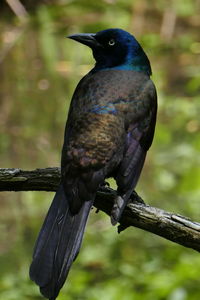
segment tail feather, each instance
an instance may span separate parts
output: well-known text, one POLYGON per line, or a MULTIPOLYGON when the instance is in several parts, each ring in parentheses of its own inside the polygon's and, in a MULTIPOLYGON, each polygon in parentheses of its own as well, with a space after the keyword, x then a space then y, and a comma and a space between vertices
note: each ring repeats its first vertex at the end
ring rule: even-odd
POLYGON ((62 185, 61 184, 54 198, 37 240, 34 251, 33 257, 33 261, 30 268, 30 278, 40 286, 41 293, 47 298, 52 300, 56 298, 65 281, 71 266, 71 265, 77 256, 80 248, 85 227, 91 207, 93 203, 93 200, 84 202, 79 212, 73 216, 69 209, 69 204, 64 192, 62 185))

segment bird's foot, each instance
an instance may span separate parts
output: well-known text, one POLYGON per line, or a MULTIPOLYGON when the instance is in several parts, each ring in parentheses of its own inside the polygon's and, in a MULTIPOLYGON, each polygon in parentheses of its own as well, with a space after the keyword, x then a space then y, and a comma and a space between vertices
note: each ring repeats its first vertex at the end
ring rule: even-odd
MULTIPOLYGON (((134 191, 133 191, 129 199, 129 204, 145 204, 145 203, 141 197, 134 191)), ((130 226, 131 225, 129 225, 125 223, 121 224, 118 227, 118 233, 120 233, 130 226)))
POLYGON ((121 196, 117 195, 119 196, 116 196, 114 200, 114 204, 111 212, 111 223, 113 226, 117 224, 121 216, 123 209, 124 204, 124 200, 121 196))

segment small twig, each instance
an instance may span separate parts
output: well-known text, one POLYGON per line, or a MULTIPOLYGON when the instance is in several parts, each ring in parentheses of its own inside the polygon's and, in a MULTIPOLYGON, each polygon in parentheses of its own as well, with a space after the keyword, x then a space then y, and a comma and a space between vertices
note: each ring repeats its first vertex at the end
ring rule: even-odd
POLYGON ((2 63, 9 52, 11 50, 22 35, 24 33, 25 29, 28 19, 29 15, 22 3, 18 0, 6 0, 7 3, 11 9, 20 21, 20 23, 18 27, 15 27, 10 30, 7 32, 3 33, 3 44, 2 48, 0 52, 0 64, 2 63))
POLYGON ((169 7, 170 8, 166 9, 163 15, 163 18, 161 27, 160 31, 160 35, 163 40, 168 42, 172 39, 175 29, 177 17, 176 13, 174 9, 169 7))
POLYGON ((11 9, 20 20, 23 21, 28 17, 28 13, 22 3, 18 0, 6 0, 7 3, 11 9))

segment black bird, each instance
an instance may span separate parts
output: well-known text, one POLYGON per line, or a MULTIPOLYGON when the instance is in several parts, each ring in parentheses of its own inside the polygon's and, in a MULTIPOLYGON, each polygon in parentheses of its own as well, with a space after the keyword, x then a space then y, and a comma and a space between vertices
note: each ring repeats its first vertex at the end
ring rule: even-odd
POLYGON ((61 163, 61 171, 62 177, 60 185, 56 193, 37 240, 30 269, 30 278, 40 286, 41 293, 50 300, 55 300, 65 281, 71 266, 79 251, 86 223, 98 189, 107 177, 114 177, 118 187, 117 191, 118 195, 115 200, 111 215, 111 221, 114 226, 120 219, 122 213, 137 183, 146 157, 146 153, 151 145, 153 138, 156 120, 157 100, 155 87, 150 78, 151 68, 148 58, 140 45, 132 35, 122 29, 109 29, 93 34, 76 34, 68 37, 88 46, 92 49, 96 63, 93 69, 85 76, 81 80, 76 88, 72 99, 65 131, 61 163))

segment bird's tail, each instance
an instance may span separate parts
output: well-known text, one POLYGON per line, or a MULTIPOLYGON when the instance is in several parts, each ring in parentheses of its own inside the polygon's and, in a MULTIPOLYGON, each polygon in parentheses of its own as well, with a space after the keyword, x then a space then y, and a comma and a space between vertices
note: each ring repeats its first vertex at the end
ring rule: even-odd
POLYGON ((69 204, 66 198, 62 185, 61 185, 56 193, 45 220, 40 232, 35 246, 32 263, 30 269, 30 278, 40 286, 40 290, 43 295, 50 300, 55 300, 66 279, 71 266, 77 255, 80 248, 85 227, 91 207, 93 203, 93 200, 87 201, 84 202, 79 212, 73 216, 69 209, 69 204))

